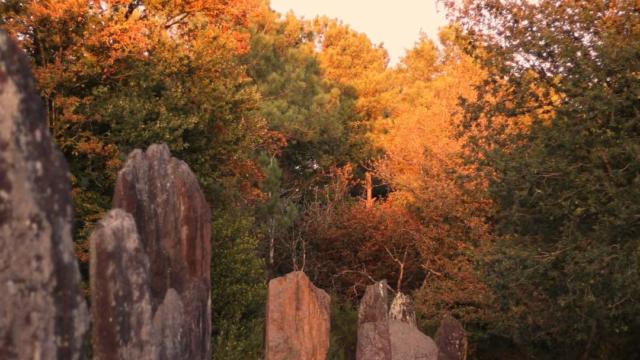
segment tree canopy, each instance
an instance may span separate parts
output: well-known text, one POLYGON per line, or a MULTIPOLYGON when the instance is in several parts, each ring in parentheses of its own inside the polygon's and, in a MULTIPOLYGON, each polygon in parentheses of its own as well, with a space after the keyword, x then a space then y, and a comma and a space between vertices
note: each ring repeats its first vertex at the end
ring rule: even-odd
POLYGON ((391 66, 385 48, 338 19, 323 17, 308 19, 273 11, 267 0, 0 0, 0 26, 15 37, 30 59, 47 114, 48 125, 70 165, 76 220, 74 234, 77 254, 88 285, 88 235, 110 206, 115 178, 130 150, 163 142, 195 171, 213 212, 213 357, 225 359, 261 359, 267 280, 294 270, 304 270, 316 285, 329 291, 334 299, 331 359, 354 358, 356 305, 367 284, 386 278, 393 289, 413 295, 420 327, 429 335, 445 313, 461 319, 471 336, 472 358, 626 358, 639 352, 640 327, 640 3, 630 0, 486 0, 446 1, 451 23, 440 30, 439 40, 421 34, 397 65, 391 66))

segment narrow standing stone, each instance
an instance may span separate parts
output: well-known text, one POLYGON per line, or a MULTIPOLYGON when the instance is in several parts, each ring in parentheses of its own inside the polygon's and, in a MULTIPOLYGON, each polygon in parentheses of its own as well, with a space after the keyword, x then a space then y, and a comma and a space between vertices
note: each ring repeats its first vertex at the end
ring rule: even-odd
POLYGON ((151 306, 149 287, 149 262, 140 242, 134 221, 131 215, 119 209, 110 211, 98 225, 91 237, 91 256, 90 267, 92 315, 92 339, 94 359, 101 360, 152 360, 158 358, 153 343, 153 333, 151 306))
POLYGON ((325 292, 315 287, 303 272, 291 272, 285 276, 273 279, 269 282, 267 306, 266 335, 266 360, 326 360, 329 346, 330 326, 330 296, 325 292))
MULTIPOLYGON (((210 271, 211 251, 211 219, 209 207, 194 175, 186 163, 172 157, 166 145, 151 145, 146 152, 135 150, 129 155, 124 167, 119 173, 115 188, 113 203, 114 208, 121 208, 133 215, 145 251, 149 257, 151 302, 155 318, 159 308, 166 300, 168 290, 173 289, 177 298, 175 302, 181 304, 184 318, 171 322, 180 329, 168 329, 166 324, 161 327, 163 334, 172 333, 179 334, 180 338, 177 344, 183 348, 175 353, 180 357, 170 359, 187 359, 191 360, 210 359, 211 325, 210 271)), ((168 352, 160 348, 160 355, 168 352)))
POLYGON ((387 283, 383 280, 367 287, 360 304, 358 316, 358 335, 356 360, 391 360, 391 342, 390 338, 387 300, 387 283))
POLYGON ((46 122, 46 116, 25 56, 4 31, 0 32, 0 359, 78 359, 83 357, 83 341, 88 327, 87 310, 80 288, 80 276, 74 252, 71 232, 72 214, 68 168, 63 156, 54 146, 46 122))

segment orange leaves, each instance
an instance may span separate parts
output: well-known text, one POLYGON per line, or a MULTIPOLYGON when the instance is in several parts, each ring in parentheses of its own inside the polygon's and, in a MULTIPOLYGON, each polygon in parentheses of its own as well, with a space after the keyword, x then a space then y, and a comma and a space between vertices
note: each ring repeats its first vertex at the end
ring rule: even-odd
POLYGON ((248 53, 250 44, 250 34, 245 32, 234 31, 233 33, 232 31, 232 37, 234 40, 236 45, 236 49, 235 50, 237 55, 242 55, 248 53))
POLYGON ((148 33, 144 22, 138 19, 131 18, 122 22, 115 21, 101 28, 100 30, 96 29, 86 36, 86 45, 94 48, 104 65, 111 65, 121 59, 131 56, 142 58, 145 52, 149 47, 148 33))
POLYGON ((59 110, 64 121, 71 123, 77 123, 81 122, 85 120, 84 116, 78 114, 76 111, 77 106, 83 102, 80 98, 71 96, 64 97, 59 95, 54 98, 53 104, 54 110, 59 110))
MULTIPOLYGON (((76 148, 77 155, 82 155, 92 157, 96 156, 108 158, 113 158, 119 154, 119 150, 115 145, 111 144, 106 144, 94 137, 89 134, 83 134, 87 136, 84 141, 79 142, 76 148)), ((110 164, 115 166, 115 163, 110 164)))
POLYGON ((53 22, 57 22, 64 19, 72 22, 81 20, 82 17, 86 14, 87 8, 87 0, 43 0, 41 1, 34 1, 30 3, 29 13, 31 14, 36 22, 39 19, 48 18, 53 22))
POLYGON ((286 136, 282 133, 278 131, 272 131, 270 130, 266 132, 266 140, 264 144, 266 150, 270 157, 276 157, 281 155, 282 151, 288 144, 286 136))

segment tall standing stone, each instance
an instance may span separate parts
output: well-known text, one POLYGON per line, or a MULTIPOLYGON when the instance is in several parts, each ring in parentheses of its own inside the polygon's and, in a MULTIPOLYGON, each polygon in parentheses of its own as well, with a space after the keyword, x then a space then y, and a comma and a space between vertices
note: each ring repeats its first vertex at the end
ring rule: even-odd
POLYGON ((389 330, 387 287, 387 283, 383 280, 367 287, 359 307, 358 320, 357 350, 356 355, 357 360, 391 360, 391 342, 389 330))
POLYGON ((439 349, 439 360, 467 360, 468 342, 465 330, 460 322, 449 315, 446 315, 442 320, 435 336, 435 340, 439 349))
POLYGON ((315 287, 303 272, 298 271, 290 273, 285 276, 273 279, 269 282, 268 291, 266 329, 266 360, 326 360, 329 346, 330 320, 330 296, 322 290, 315 287))
MULTIPOLYGON (((146 151, 134 150, 128 157, 123 169, 119 173, 114 192, 113 206, 124 210, 133 215, 144 248, 149 258, 151 302, 154 315, 154 322, 170 318, 169 314, 156 314, 159 308, 164 311, 170 306, 179 305, 184 317, 170 322, 179 329, 168 329, 165 322, 159 330, 164 334, 178 333, 180 338, 177 343, 182 349, 176 352, 180 357, 175 359, 210 359, 211 315, 210 293, 211 219, 209 207, 194 175, 186 163, 172 157, 166 145, 151 145, 146 151), (171 288, 177 297, 167 295, 171 288)), ((167 349, 159 348, 160 354, 167 353, 167 349)))
POLYGON ((84 336, 88 327, 86 305, 80 291, 80 275, 74 254, 71 231, 72 213, 68 167, 62 155, 54 146, 46 122, 46 116, 25 56, 4 31, 0 32, 0 359, 78 359, 83 357, 84 336))
POLYGON ((131 215, 119 209, 110 211, 95 229, 90 239, 91 247, 90 275, 91 283, 92 342, 94 360, 152 360, 157 358, 153 341, 152 313, 149 286, 149 262, 140 242, 135 223, 131 215))

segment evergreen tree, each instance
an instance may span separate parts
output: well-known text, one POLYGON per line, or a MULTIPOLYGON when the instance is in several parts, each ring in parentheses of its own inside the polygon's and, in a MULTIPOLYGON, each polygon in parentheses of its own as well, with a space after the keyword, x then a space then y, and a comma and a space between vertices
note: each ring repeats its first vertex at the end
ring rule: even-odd
POLYGON ((640 70, 640 8, 636 1, 604 1, 573 2, 565 1, 491 1, 468 1, 458 12, 458 19, 469 36, 469 48, 483 63, 490 75, 476 98, 466 102, 465 129, 470 151, 491 176, 489 188, 497 207, 494 220, 500 239, 485 257, 485 272, 495 291, 504 318, 495 324, 499 333, 544 358, 624 358, 639 351, 636 339, 640 329, 638 299, 640 295, 640 149, 638 140, 640 133, 640 84, 637 75, 640 70))

